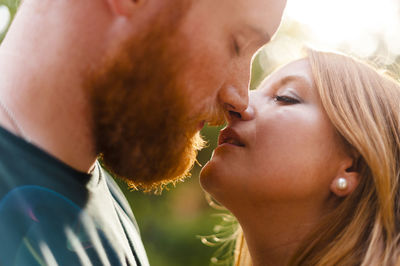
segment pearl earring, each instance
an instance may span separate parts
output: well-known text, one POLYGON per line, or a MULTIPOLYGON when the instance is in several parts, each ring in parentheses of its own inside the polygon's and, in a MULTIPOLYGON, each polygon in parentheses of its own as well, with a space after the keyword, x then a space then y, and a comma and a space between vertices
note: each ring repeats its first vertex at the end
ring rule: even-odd
POLYGON ((346 178, 341 177, 339 178, 338 179, 336 185, 337 189, 342 191, 347 189, 348 185, 348 182, 346 178))

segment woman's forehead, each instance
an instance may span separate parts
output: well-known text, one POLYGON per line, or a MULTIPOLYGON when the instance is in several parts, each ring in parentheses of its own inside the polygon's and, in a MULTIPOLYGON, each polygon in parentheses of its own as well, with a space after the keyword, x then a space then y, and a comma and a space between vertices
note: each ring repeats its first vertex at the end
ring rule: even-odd
POLYGON ((278 84, 288 80, 294 81, 298 80, 303 82, 307 82, 312 87, 314 83, 310 65, 308 58, 303 58, 289 63, 283 66, 275 71, 271 74, 260 84, 259 88, 264 88, 272 85, 273 84, 278 84))

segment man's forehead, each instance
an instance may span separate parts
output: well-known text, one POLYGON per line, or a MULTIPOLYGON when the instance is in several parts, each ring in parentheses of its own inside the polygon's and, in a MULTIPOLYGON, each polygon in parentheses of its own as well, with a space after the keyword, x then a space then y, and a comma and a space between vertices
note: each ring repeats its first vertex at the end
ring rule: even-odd
POLYGON ((271 39, 271 37, 266 28, 265 30, 262 26, 253 24, 246 24, 245 27, 245 29, 251 33, 259 38, 261 43, 264 43, 262 44, 269 42, 271 39))
POLYGON ((253 31, 255 31, 261 34, 269 36, 271 39, 273 33, 280 23, 282 12, 286 2, 286 0, 233 0, 234 11, 236 16, 244 23, 251 27, 253 31))

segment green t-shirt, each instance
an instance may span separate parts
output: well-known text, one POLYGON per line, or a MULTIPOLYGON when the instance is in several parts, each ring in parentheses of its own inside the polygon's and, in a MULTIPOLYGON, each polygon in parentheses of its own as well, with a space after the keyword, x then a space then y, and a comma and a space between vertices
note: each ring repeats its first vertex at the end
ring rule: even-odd
POLYGON ((23 140, 0 127, 0 266, 13 266, 62 265, 70 266, 81 265, 140 265, 145 266, 149 265, 140 237, 136 222, 128 204, 122 193, 112 178, 97 164, 95 170, 90 174, 83 173, 75 170, 37 147, 23 140))

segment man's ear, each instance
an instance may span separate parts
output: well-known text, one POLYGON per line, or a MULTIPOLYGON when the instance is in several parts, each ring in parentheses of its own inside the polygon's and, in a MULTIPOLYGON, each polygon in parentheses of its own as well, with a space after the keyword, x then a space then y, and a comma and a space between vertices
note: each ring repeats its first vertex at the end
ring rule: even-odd
POLYGON ((144 0, 106 0, 109 6, 114 14, 129 17, 133 14, 140 3, 144 2, 144 0))
POLYGON ((332 181, 330 186, 330 190, 338 197, 344 197, 352 193, 357 187, 359 183, 361 178, 356 165, 357 160, 349 157, 343 161, 338 170, 338 173, 332 181))

